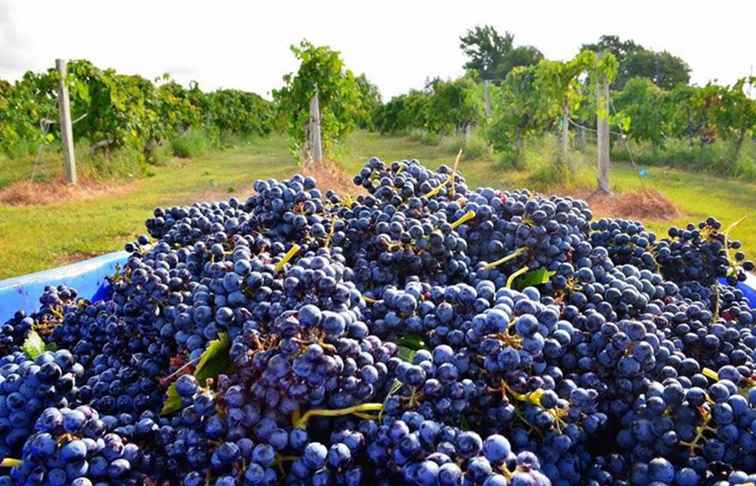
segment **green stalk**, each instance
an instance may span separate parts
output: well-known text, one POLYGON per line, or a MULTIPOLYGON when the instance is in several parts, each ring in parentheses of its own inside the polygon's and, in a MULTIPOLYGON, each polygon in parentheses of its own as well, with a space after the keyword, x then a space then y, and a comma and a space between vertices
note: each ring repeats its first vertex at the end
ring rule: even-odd
POLYGON ((284 268, 285 264, 289 262, 299 251, 302 248, 298 244, 294 244, 285 255, 282 260, 275 265, 275 271, 280 272, 284 268))
POLYGON ((451 224, 451 228, 454 229, 468 221, 476 217, 476 212, 471 210, 470 210, 457 220, 452 223, 451 224))
POLYGON ((484 266, 484 270, 489 270, 515 258, 527 252, 527 247, 523 247, 518 249, 506 256, 500 259, 490 263, 488 263, 484 266))
POLYGON ((510 289, 511 289, 515 279, 529 270, 529 266, 525 266, 511 274, 507 280, 506 287, 510 289))

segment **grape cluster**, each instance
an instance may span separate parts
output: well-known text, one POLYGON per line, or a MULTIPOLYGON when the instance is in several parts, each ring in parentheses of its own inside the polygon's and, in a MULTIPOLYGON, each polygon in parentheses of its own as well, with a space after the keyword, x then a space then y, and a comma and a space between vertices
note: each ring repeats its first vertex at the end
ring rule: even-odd
POLYGON ((130 258, 110 280, 110 293, 97 303, 83 300, 69 287, 47 288, 35 314, 18 313, 0 328, 0 454, 4 459, 0 485, 51 484, 128 484, 200 486, 404 484, 422 486, 716 485, 753 483, 756 469, 756 313, 735 285, 754 267, 716 219, 675 229, 659 239, 639 222, 616 219, 594 220, 586 203, 572 198, 468 186, 458 169, 443 165, 434 171, 414 159, 387 163, 372 157, 353 179, 361 192, 353 196, 320 190, 312 177, 256 181, 251 198, 156 209, 146 224, 148 233, 125 245, 130 258))
POLYGON ((603 219, 592 223, 590 238, 593 245, 607 248, 614 263, 630 263, 640 268, 659 272, 667 279, 679 284, 696 283, 706 286, 713 286, 719 278, 725 278, 730 286, 746 279, 747 273, 754 270, 754 262, 747 260, 740 241, 728 239, 728 231, 723 231, 721 223, 717 219, 710 217, 696 225, 689 224, 683 228, 672 227, 665 238, 657 239, 655 234, 647 230, 641 222, 618 219, 603 219))
POLYGON ((93 409, 87 406, 79 406, 74 409, 53 407, 45 409, 36 422, 35 431, 27 440, 23 448, 22 463, 11 470, 10 477, 0 479, 0 484, 37 484, 87 486, 108 484, 131 485, 144 484, 145 475, 141 471, 142 454, 139 448, 109 428, 117 422, 113 417, 102 417, 93 409))
POLYGON ((84 374, 84 369, 66 349, 61 351, 43 353, 33 360, 20 352, 14 352, 0 358, 0 457, 14 457, 33 430, 34 424, 41 413, 48 407, 64 407, 76 402, 77 386, 84 374))

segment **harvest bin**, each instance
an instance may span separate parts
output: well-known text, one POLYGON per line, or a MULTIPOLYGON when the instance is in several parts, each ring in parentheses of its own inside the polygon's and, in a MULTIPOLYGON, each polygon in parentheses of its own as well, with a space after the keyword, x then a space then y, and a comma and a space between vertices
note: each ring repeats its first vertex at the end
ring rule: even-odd
POLYGON ((77 290, 80 297, 95 301, 109 297, 110 287, 106 277, 111 276, 115 273, 117 265, 122 265, 128 260, 129 252, 122 251, 107 254, 68 265, 48 270, 0 281, 0 324, 11 318, 17 310, 22 310, 28 313, 37 311, 40 305, 39 300, 46 286, 56 286, 64 284, 77 290))
MULTIPOLYGON (((122 251, 107 254, 94 258, 85 260, 69 265, 27 275, 0 281, 0 323, 10 319, 16 311, 23 310, 29 313, 36 311, 39 307, 39 298, 46 286, 55 286, 64 284, 77 290, 80 297, 95 301, 101 300, 109 296, 110 289, 106 277, 115 274, 117 264, 123 265, 127 261, 129 253, 122 251)), ((752 308, 756 308, 756 277, 749 273, 748 279, 738 285, 748 300, 752 308)))

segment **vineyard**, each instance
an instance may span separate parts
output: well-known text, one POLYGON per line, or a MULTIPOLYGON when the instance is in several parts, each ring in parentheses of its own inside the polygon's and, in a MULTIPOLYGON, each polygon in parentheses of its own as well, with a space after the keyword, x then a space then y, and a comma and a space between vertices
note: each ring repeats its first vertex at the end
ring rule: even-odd
MULTIPOLYGON (((219 90, 210 93, 202 92, 195 83, 186 88, 165 76, 153 82, 138 75, 122 75, 111 69, 101 69, 84 60, 69 62, 66 82, 70 95, 76 138, 85 140, 93 150, 108 155, 120 149, 129 149, 142 162, 150 162, 156 149, 167 141, 193 129, 204 130, 215 136, 227 134, 252 135, 266 135, 273 129, 274 111, 272 103, 255 94, 233 89, 219 90)), ((13 159, 30 155, 41 146, 60 142, 60 130, 58 120, 57 86, 60 73, 52 69, 44 73, 28 72, 14 84, 0 80, 0 150, 13 159)))
POLYGON ((691 85, 689 65, 679 57, 610 35, 582 46, 570 60, 553 60, 489 26, 476 26, 458 38, 466 60, 461 77, 429 77, 422 87, 384 100, 367 75, 353 73, 337 50, 304 40, 290 48, 299 65, 268 98, 238 89, 202 90, 195 81, 184 86, 167 75, 152 79, 97 66, 86 60, 56 60, 56 67, 0 84, 0 278, 68 265, 0 282, 0 486, 756 486, 756 228, 756 101, 750 92, 756 78, 746 76, 730 84, 691 85))
MULTIPOLYGON (((504 167, 522 167, 526 145, 552 133, 559 137, 559 152, 553 159, 553 180, 564 182, 577 171, 571 149, 582 149, 591 140, 609 147, 611 158, 649 165, 675 165, 753 180, 756 176, 756 150, 753 137, 756 120, 756 102, 749 93, 755 78, 746 76, 730 85, 690 85, 688 64, 665 51, 659 53, 613 36, 604 36, 596 44, 586 44, 574 58, 564 61, 548 60, 533 46, 516 46, 510 34, 501 35, 488 25, 472 29, 459 39, 468 60, 465 74, 457 79, 432 78, 422 87, 383 101, 378 90, 364 75, 356 75, 345 65, 338 51, 304 41, 291 48, 300 65, 298 71, 284 75, 282 88, 273 90, 271 101, 252 93, 231 89, 203 92, 195 82, 186 88, 166 75, 154 81, 97 67, 85 60, 71 61, 66 78, 79 153, 98 159, 94 165, 106 173, 111 161, 125 158, 144 171, 145 163, 155 163, 166 150, 179 157, 197 155, 227 137, 265 136, 275 130, 288 132, 292 152, 299 158, 310 156, 310 103, 316 95, 319 100, 319 128, 326 157, 337 158, 343 137, 357 127, 385 134, 412 134, 431 143, 447 136, 462 135, 459 146, 474 153, 492 152, 504 167), (606 141, 598 134, 605 123, 606 141)), ((35 158, 38 164, 45 146, 58 147, 60 140, 56 86, 61 73, 52 69, 44 73, 27 72, 17 83, 0 81, 0 151, 12 160, 35 158)), ((600 162, 608 176, 609 153, 600 162)), ((608 193, 608 181, 601 188, 608 193)))

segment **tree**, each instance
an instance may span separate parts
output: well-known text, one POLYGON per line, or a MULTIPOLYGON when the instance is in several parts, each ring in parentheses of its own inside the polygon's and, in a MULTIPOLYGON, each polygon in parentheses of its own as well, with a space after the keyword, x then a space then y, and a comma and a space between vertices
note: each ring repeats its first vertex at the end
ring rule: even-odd
POLYGON ((455 80, 445 81, 438 78, 431 81, 428 85, 430 92, 427 107, 426 128, 437 133, 445 133, 454 129, 459 130, 464 129, 468 126, 475 124, 482 119, 483 110, 482 101, 477 95, 476 82, 473 75, 466 75, 455 80))
POLYGON ((381 96, 377 86, 370 82, 364 73, 355 78, 359 92, 360 102, 357 117, 357 125, 362 129, 375 129, 374 117, 382 102, 381 96))
POLYGON ((625 63, 621 67, 620 73, 622 77, 618 79, 622 86, 633 77, 643 77, 649 79, 660 88, 671 89, 680 84, 688 84, 690 77, 690 68, 682 59, 666 51, 658 52, 642 49, 625 58, 625 63))
POLYGON ((504 81, 494 92, 495 99, 493 116, 486 130, 486 136, 493 148, 498 151, 502 152, 506 160, 512 165, 516 167, 520 165, 524 139, 529 136, 543 131, 549 110, 543 105, 549 102, 538 92, 536 80, 536 66, 514 68, 504 81))
POLYGON ((687 138, 691 148, 696 137, 701 147, 714 142, 718 137, 718 131, 717 114, 722 103, 720 87, 709 82, 706 86, 701 87, 680 85, 671 91, 667 99, 671 117, 670 122, 671 133, 676 137, 687 138))
POLYGON ((628 57, 645 48, 631 40, 622 41, 618 36, 612 35, 602 35, 597 43, 585 44, 581 47, 581 50, 589 50, 597 53, 608 52, 612 54, 616 59, 619 65, 622 66, 628 57))
POLYGON ((626 82, 635 77, 642 77, 650 79, 658 86, 669 90, 680 84, 688 84, 690 69, 684 60, 665 51, 657 52, 646 48, 630 40, 621 40, 618 36, 610 35, 602 35, 597 43, 585 44, 581 47, 598 53, 609 52, 618 60, 618 71, 611 88, 618 90, 623 88, 626 82))
POLYGON ((669 131, 670 115, 666 101, 667 93, 656 85, 650 79, 637 77, 629 80, 621 91, 615 93, 613 100, 615 108, 630 117, 629 134, 635 140, 651 142, 654 146, 659 147, 664 143, 665 135, 669 131))
POLYGON ((752 133, 756 127, 756 101, 748 96, 745 91, 745 86, 756 84, 756 76, 738 79, 733 85, 721 88, 721 104, 717 113, 717 124, 720 131, 724 136, 734 140, 734 151, 732 159, 732 165, 736 163, 748 132, 752 133))
MULTIPOLYGON (((592 51, 584 50, 571 60, 566 62, 543 60, 536 65, 536 86, 543 100, 542 106, 545 111, 544 117, 554 118, 561 115, 560 128, 560 149, 558 162, 561 167, 567 163, 568 131, 571 112, 578 108, 583 98, 583 92, 580 80, 581 75, 591 70, 596 61, 596 55, 592 51)), ((576 167, 571 164, 570 168, 573 175, 576 171, 576 167)))
POLYGON ((513 68, 520 66, 528 66, 536 64, 544 57, 537 48, 530 46, 514 46, 514 36, 507 31, 503 36, 492 25, 474 26, 460 37, 460 47, 469 60, 464 64, 465 69, 477 71, 482 80, 494 80, 498 83, 506 78, 513 68))
POLYGON ((305 138, 305 125, 309 119, 310 101, 317 92, 320 107, 321 133, 326 154, 331 153, 337 143, 353 129, 359 116, 360 102, 360 90, 355 76, 345 65, 339 52, 327 46, 316 46, 304 39, 299 45, 291 46, 291 50, 300 62, 298 72, 286 74, 283 78, 284 85, 280 90, 274 90, 273 95, 278 104, 279 112, 286 118, 293 149, 299 153, 305 138))

